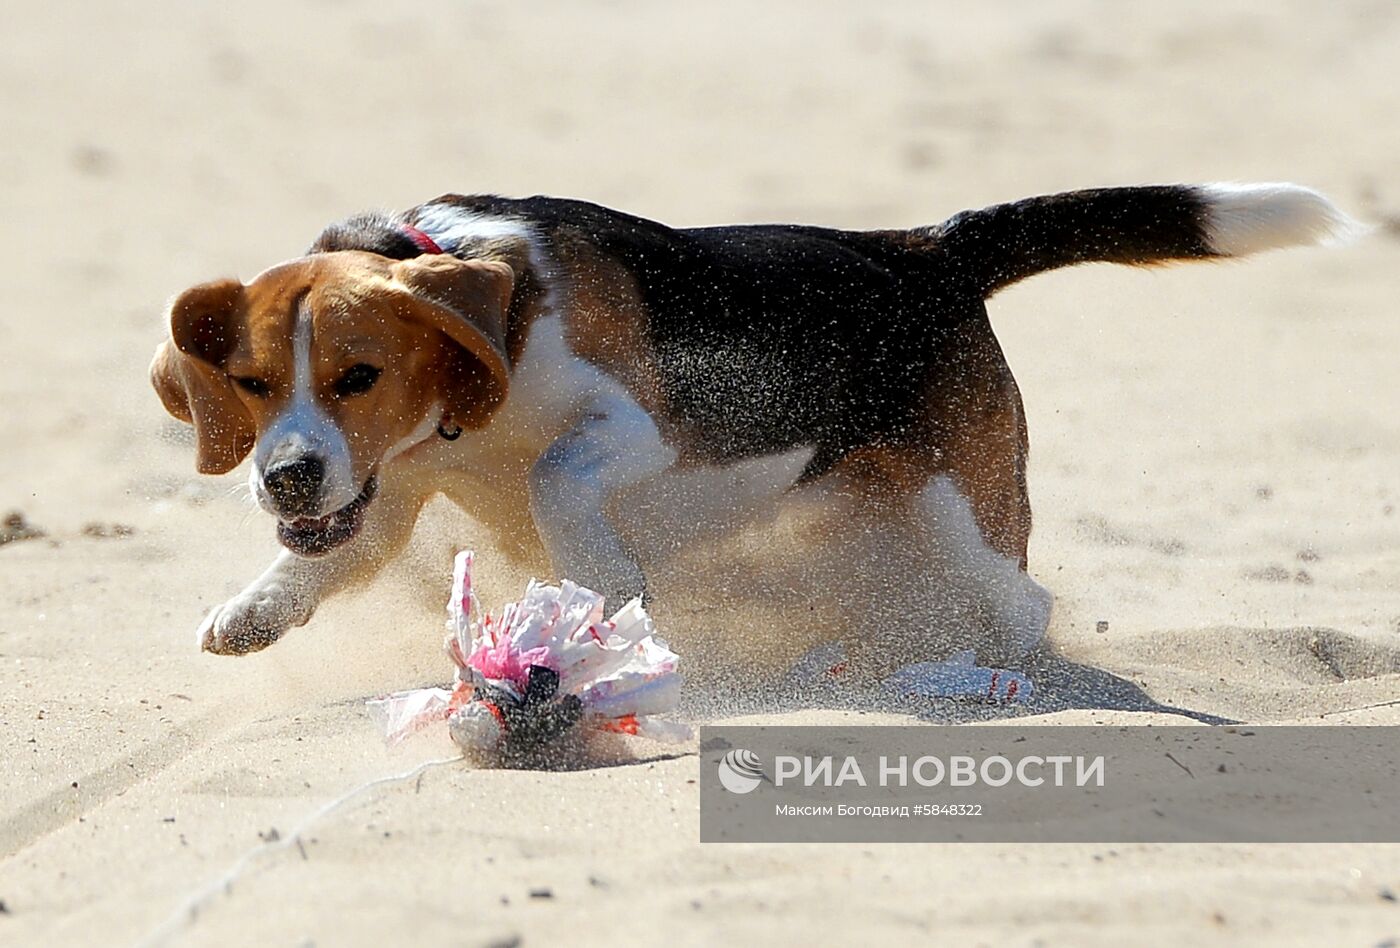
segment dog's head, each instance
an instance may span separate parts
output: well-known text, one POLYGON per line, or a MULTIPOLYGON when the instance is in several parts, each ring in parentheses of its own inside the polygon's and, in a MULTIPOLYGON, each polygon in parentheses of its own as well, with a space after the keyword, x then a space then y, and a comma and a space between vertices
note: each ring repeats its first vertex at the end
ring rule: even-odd
POLYGON ((278 539, 302 556, 323 554, 354 537, 376 492, 384 463, 436 429, 481 428, 505 398, 509 383, 506 324, 515 278, 511 266, 496 260, 463 260, 440 253, 401 261, 358 250, 313 254, 270 269, 246 285, 229 279, 200 285, 181 293, 170 308, 170 339, 159 347, 151 368, 152 382, 170 414, 195 426, 199 472, 226 473, 253 450, 252 488, 259 504, 279 518, 278 539))

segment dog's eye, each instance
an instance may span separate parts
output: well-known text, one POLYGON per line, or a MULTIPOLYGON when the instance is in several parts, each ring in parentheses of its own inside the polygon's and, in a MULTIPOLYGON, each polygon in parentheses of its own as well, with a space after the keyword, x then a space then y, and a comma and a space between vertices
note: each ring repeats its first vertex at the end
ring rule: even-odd
POLYGON ((267 383, 261 379, 254 377, 234 377, 233 382, 246 392, 254 397, 261 398, 265 397, 270 393, 270 389, 267 383))
POLYGON ((369 364, 361 363, 353 366, 344 373, 335 383, 335 391, 337 395, 342 397, 358 395, 367 392, 373 387, 380 375, 382 370, 369 364))

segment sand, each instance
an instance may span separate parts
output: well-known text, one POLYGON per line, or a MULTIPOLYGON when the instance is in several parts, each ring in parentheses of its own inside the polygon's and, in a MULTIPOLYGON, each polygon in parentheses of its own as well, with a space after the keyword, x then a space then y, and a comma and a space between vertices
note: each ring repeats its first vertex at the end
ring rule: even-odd
MULTIPOLYGON (((241 470, 221 479, 195 475, 189 435, 164 415, 145 378, 165 299, 191 283, 227 273, 248 276, 301 250, 326 221, 366 207, 405 207, 448 190, 580 196, 676 224, 785 220, 854 227, 911 226, 999 200, 1082 186, 1192 180, 1295 180, 1325 190, 1356 216, 1387 226, 1345 250, 1293 251, 1228 266, 1060 271, 1008 290, 992 303, 993 319, 1026 398, 1032 437, 1033 573, 1058 594, 1036 723, 1400 723, 1400 695, 1400 439, 1395 274, 1400 261, 1400 8, 1385 3, 1141 4, 1057 0, 1036 4, 719 3, 690 18, 679 4, 237 4, 33 4, 8 11, 0 38, 0 268, 0 505, 45 534, 0 545, 0 944, 123 944, 157 933, 186 944, 473 944, 937 941, 942 944, 1380 944, 1399 935, 1400 854, 1393 846, 700 846, 695 756, 648 749, 643 761, 535 773, 435 766, 416 778, 372 788, 278 847, 307 815, 363 781, 404 772, 442 748, 387 752, 362 712, 363 697, 442 678, 439 601, 446 552, 472 538, 471 524, 440 508, 407 565, 260 655, 239 661, 199 654, 192 636, 204 610, 237 590, 276 550, 270 520, 248 507, 241 470), (213 884, 194 918, 178 909, 213 884), (250 852, 232 886, 217 880, 250 852)), ((830 709, 756 707, 742 721, 913 720, 830 709)), ((495 576, 500 595, 522 577, 495 576)))

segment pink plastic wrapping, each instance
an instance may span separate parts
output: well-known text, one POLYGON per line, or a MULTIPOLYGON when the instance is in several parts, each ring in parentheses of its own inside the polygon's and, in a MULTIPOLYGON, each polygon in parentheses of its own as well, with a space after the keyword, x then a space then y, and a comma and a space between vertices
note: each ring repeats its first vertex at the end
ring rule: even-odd
POLYGON ((654 625, 637 598, 627 603, 609 619, 603 619, 603 596, 567 580, 557 587, 531 581, 522 600, 504 605, 498 617, 482 611, 472 588, 473 553, 465 550, 456 556, 445 650, 457 668, 453 689, 433 688, 403 692, 368 702, 369 712, 393 744, 417 732, 446 723, 451 738, 465 748, 479 751, 495 749, 511 730, 509 709, 526 694, 532 667, 544 667, 559 677, 555 697, 576 710, 576 726, 670 741, 685 741, 692 734, 687 726, 654 717, 675 709, 681 684, 677 657, 655 634, 654 625))

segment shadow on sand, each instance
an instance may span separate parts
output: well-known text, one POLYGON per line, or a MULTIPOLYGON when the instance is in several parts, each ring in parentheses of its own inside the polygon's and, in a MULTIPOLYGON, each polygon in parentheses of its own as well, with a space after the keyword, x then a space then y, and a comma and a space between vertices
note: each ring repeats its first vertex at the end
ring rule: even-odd
POLYGON ((693 721, 735 716, 768 715, 815 709, 867 713, 909 714, 923 721, 951 724, 1008 719, 1067 710, 1093 710, 1147 712, 1177 715, 1208 726, 1240 723, 1229 718, 1158 702, 1136 684, 1103 669, 1074 662, 1045 648, 1026 657, 1020 670, 1029 676, 1035 685, 1035 695, 1025 703, 994 703, 978 699, 954 698, 911 698, 888 694, 877 688, 861 688, 829 681, 806 684, 786 682, 779 686, 755 687, 734 682, 725 687, 702 691, 693 689, 682 703, 681 714, 693 721))

